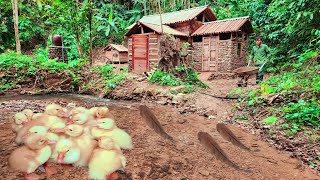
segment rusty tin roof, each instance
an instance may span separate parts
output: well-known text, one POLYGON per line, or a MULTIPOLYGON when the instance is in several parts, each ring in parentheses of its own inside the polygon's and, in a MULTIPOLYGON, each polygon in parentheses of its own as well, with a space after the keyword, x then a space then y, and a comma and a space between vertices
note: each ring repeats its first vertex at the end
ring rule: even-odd
POLYGON ((247 17, 242 17, 229 19, 221 20, 205 23, 191 35, 193 36, 197 36, 213 34, 226 33, 231 32, 235 32, 239 30, 244 26, 244 31, 250 34, 254 32, 251 24, 249 16, 245 16, 247 17))
POLYGON ((109 45, 103 49, 105 50, 109 50, 113 48, 120 52, 128 52, 128 49, 122 45, 111 44, 109 45))
MULTIPOLYGON (((188 35, 184 33, 174 29, 166 25, 162 25, 163 31, 163 33, 168 34, 179 36, 184 36, 188 37, 188 35)), ((140 23, 142 24, 158 33, 158 34, 162 34, 161 25, 152 24, 148 23, 140 23)))

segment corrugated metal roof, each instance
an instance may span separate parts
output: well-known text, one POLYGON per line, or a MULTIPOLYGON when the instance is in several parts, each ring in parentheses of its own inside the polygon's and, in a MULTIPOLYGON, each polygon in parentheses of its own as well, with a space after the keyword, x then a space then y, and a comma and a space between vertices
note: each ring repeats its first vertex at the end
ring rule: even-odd
MULTIPOLYGON (((166 24, 167 25, 184 22, 188 21, 194 18, 200 14, 200 13, 205 12, 207 15, 209 21, 212 21, 217 20, 216 16, 210 8, 209 6, 199 6, 201 7, 197 7, 183 10, 172 12, 165 13, 161 14, 162 22, 162 24, 166 24)), ((144 16, 138 21, 144 23, 156 24, 160 25, 160 15, 158 14, 153 14, 155 15, 150 15, 144 16)), ((137 23, 135 23, 126 28, 127 30, 132 28, 137 23)))
POLYGON ((235 32, 237 31, 243 26, 247 23, 245 29, 247 33, 252 33, 254 32, 252 26, 250 22, 250 18, 248 16, 246 17, 242 17, 230 19, 216 21, 205 23, 191 35, 193 36, 206 35, 213 34, 226 33, 231 32, 235 32))
MULTIPOLYGON (((213 12, 210 8, 209 6, 199 6, 201 7, 197 7, 183 10, 173 12, 165 13, 161 14, 162 20, 162 24, 166 24, 166 25, 184 22, 188 21, 194 18, 204 11, 207 11, 207 17, 211 19, 208 20, 213 21, 217 19, 213 12)), ((154 14, 156 15, 152 15, 144 16, 139 20, 140 22, 156 24, 160 24, 160 15, 158 14, 154 14)))
MULTIPOLYGON (((176 30, 166 25, 162 25, 163 31, 163 33, 179 36, 184 36, 188 37, 188 35, 182 32, 176 30)), ((144 23, 140 23, 143 25, 155 31, 159 34, 162 34, 161 26, 156 24, 144 23)))
POLYGON ((128 49, 122 45, 111 44, 109 45, 105 48, 103 49, 106 50, 111 50, 109 49, 113 48, 120 52, 128 52, 128 49))

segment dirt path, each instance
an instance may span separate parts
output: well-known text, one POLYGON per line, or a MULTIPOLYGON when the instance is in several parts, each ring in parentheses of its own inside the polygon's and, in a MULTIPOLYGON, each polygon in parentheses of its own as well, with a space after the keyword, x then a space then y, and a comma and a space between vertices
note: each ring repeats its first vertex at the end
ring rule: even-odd
MULTIPOLYGON (((229 102, 219 100, 209 100, 208 97, 202 96, 198 99, 203 105, 205 101, 210 101, 209 106, 215 104, 217 114, 215 120, 210 120, 204 117, 196 115, 182 115, 177 112, 177 109, 170 106, 159 106, 149 105, 161 122, 166 130, 179 143, 173 144, 163 139, 145 125, 138 111, 138 104, 129 103, 113 102, 108 104, 100 102, 75 102, 76 104, 90 107, 96 105, 108 105, 115 116, 118 126, 124 129, 133 137, 134 149, 130 151, 123 151, 128 161, 125 173, 122 174, 120 179, 150 179, 179 180, 188 179, 192 180, 213 179, 309 179, 320 179, 320 177, 313 174, 309 168, 303 168, 296 159, 291 158, 286 154, 277 151, 266 143, 259 140, 253 135, 247 133, 236 127, 229 126, 236 135, 241 138, 243 143, 250 147, 250 152, 245 151, 224 140, 218 133, 215 128, 217 122, 228 118, 228 109, 231 107, 229 102), (221 162, 215 159, 213 155, 209 154, 198 141, 197 134, 200 131, 205 131, 212 135, 233 162, 240 166, 242 170, 236 170, 221 162)), ((2 142, 0 146, 1 151, 0 164, 1 169, 0 174, 0 179, 23 179, 18 173, 10 171, 7 164, 7 159, 12 150, 17 147, 13 141, 14 135, 10 128, 10 123, 12 115, 26 107, 39 111, 43 109, 48 103, 56 102, 64 105, 71 101, 67 99, 53 99, 49 100, 39 100, 9 101, 0 103, 1 131, 0 137, 2 142)), ((87 170, 83 168, 78 169, 64 170, 59 167, 59 173, 48 179, 62 180, 87 179, 87 170)))

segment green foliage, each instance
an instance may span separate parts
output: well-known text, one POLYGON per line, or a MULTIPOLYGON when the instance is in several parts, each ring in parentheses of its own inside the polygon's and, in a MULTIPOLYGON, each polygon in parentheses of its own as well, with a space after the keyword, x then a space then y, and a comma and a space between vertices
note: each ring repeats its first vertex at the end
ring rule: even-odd
POLYGON ((157 69, 153 72, 152 76, 149 76, 148 79, 150 82, 158 84, 164 86, 177 86, 181 85, 185 86, 187 90, 186 92, 190 92, 194 90, 195 87, 207 88, 208 86, 198 79, 198 73, 194 71, 190 68, 186 68, 183 66, 179 66, 181 67, 176 66, 175 69, 176 73, 180 74, 181 78, 177 77, 171 72, 167 73, 168 72, 164 72, 159 69, 157 69))
POLYGON ((305 125, 319 128, 320 126, 319 117, 320 119, 320 101, 311 100, 310 102, 307 102, 303 100, 299 100, 296 104, 292 102, 279 109, 284 112, 283 117, 284 118, 289 120, 290 122, 295 123, 299 125, 305 125))
POLYGON ((260 89, 254 90, 248 93, 247 104, 252 107, 261 106, 265 106, 266 104, 264 100, 269 95, 281 94, 282 100, 280 105, 275 104, 276 115, 288 121, 282 125, 284 130, 285 128, 290 135, 299 131, 300 131, 303 126, 306 126, 318 129, 320 128, 320 102, 319 98, 320 86, 320 79, 319 72, 320 66, 317 61, 319 57, 318 52, 307 51, 299 56, 296 61, 288 63, 287 62, 283 68, 282 73, 272 76, 261 85, 260 89), (286 71, 283 69, 290 69, 290 71, 286 71))
POLYGON ((268 117, 262 120, 265 122, 269 124, 275 124, 277 120, 277 117, 273 116, 269 116, 271 117, 268 117))
POLYGON ((91 68, 91 72, 95 72, 101 76, 101 77, 99 80, 91 82, 90 86, 93 88, 95 88, 99 87, 99 83, 103 85, 104 92, 107 93, 109 92, 118 85, 122 84, 123 80, 127 77, 125 75, 127 71, 125 70, 119 70, 114 71, 114 67, 110 64, 107 64, 107 65, 95 67, 91 68))
POLYGON ((47 53, 48 53, 46 49, 39 49, 35 52, 36 58, 31 57, 26 55, 19 55, 13 51, 9 51, 6 53, 0 54, 0 72, 5 72, 5 73, 0 84, 0 88, 3 90, 11 89, 17 84, 21 82, 26 79, 32 79, 37 77, 41 79, 41 74, 46 73, 62 73, 73 78, 72 81, 76 83, 80 81, 79 80, 82 66, 88 65, 86 61, 82 59, 75 60, 73 61, 69 61, 69 63, 57 62, 54 60, 47 59, 47 53))
POLYGON ((163 86, 175 86, 182 85, 183 83, 181 79, 174 76, 175 75, 171 73, 167 73, 163 71, 162 71, 159 69, 157 69, 152 75, 149 79, 151 83, 156 83, 163 86))

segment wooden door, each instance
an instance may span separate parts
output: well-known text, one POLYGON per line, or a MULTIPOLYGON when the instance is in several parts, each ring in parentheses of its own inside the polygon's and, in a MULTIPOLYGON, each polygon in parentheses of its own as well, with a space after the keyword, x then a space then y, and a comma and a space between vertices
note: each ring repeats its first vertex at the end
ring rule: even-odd
POLYGON ((149 71, 148 56, 148 35, 138 34, 132 36, 132 70, 139 73, 149 71))
POLYGON ((209 67, 209 71, 214 72, 218 71, 217 70, 218 53, 218 48, 219 36, 211 36, 210 41, 210 58, 209 67))
POLYGON ((202 52, 203 52, 202 55, 202 71, 209 71, 210 69, 209 62, 210 64, 210 50, 209 52, 210 44, 210 37, 203 37, 202 52))
POLYGON ((217 71, 218 50, 218 46, 219 36, 213 36, 209 37, 203 37, 202 54, 202 71, 209 71, 213 72, 217 71))

